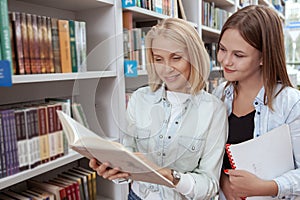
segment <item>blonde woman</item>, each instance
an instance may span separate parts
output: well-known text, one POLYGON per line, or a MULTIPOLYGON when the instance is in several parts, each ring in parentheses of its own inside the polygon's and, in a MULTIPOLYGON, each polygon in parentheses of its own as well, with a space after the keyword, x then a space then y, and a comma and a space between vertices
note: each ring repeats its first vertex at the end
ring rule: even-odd
MULTIPOLYGON (((219 180, 225 143, 227 139, 227 120, 225 106, 219 99, 203 90, 209 73, 209 57, 201 39, 195 29, 184 20, 170 18, 164 20, 150 30, 146 37, 147 59, 148 63, 147 68, 149 79, 149 86, 141 88, 134 92, 129 102, 127 110, 128 130, 124 137, 123 144, 133 152, 138 152, 161 168, 157 171, 174 183, 175 188, 143 182, 132 181, 128 199, 165 199, 169 200, 186 199, 209 199, 217 193, 219 188, 219 180)), ((101 176, 110 180, 121 178, 130 178, 130 174, 122 172, 117 169, 108 169, 108 162, 98 166, 93 158, 89 164, 101 176)))

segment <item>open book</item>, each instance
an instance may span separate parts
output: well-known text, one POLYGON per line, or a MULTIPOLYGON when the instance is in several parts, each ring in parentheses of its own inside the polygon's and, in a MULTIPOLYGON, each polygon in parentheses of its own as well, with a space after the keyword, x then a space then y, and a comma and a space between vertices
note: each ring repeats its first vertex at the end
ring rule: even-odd
POLYGON ((141 181, 163 185, 170 187, 174 187, 173 183, 157 172, 158 167, 154 164, 149 161, 140 158, 133 153, 128 150, 120 143, 111 141, 107 139, 101 137, 85 127, 61 111, 57 111, 60 120, 63 128, 65 132, 70 148, 74 150, 84 156, 90 159, 94 158, 100 163, 109 162, 111 168, 118 167, 124 172, 127 172, 131 174, 130 178, 137 181, 141 181))
MULTIPOLYGON (((291 140, 289 126, 285 124, 272 130, 256 138, 237 144, 226 145, 226 153, 227 153, 233 169, 239 169, 248 171, 254 174, 263 179, 267 180, 271 180, 294 168, 294 165, 291 140)), ((250 197, 246 199, 265 199, 273 199, 270 197, 250 197)))

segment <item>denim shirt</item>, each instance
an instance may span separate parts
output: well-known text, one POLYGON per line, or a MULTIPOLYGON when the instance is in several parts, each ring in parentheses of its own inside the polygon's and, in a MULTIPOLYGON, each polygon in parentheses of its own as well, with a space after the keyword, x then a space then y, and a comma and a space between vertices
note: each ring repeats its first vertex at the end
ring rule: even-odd
MULTIPOLYGON (((256 111, 254 119, 254 131, 253 136, 258 137, 263 134, 283 124, 289 124, 293 148, 293 152, 295 169, 287 172, 280 176, 274 179, 278 186, 278 191, 277 198, 286 199, 294 199, 298 196, 300 196, 300 127, 300 91, 294 88, 288 87, 284 88, 277 96, 273 101, 273 111, 266 105, 264 105, 264 95, 265 91, 263 87, 259 92, 254 101, 253 105, 256 111)), ((227 107, 227 115, 229 116, 232 111, 232 106, 234 95, 234 90, 233 85, 230 85, 223 90, 226 83, 222 83, 213 93, 220 98, 224 98, 224 102, 227 107)), ((278 84, 275 90, 275 92, 279 91, 282 85, 278 84)))
POLYGON ((139 191, 142 199, 146 198, 150 192, 155 192, 159 193, 162 199, 208 199, 214 196, 218 192, 219 186, 219 180, 225 144, 227 139, 228 129, 228 125, 225 106, 220 100, 204 91, 200 91, 198 95, 191 95, 184 104, 184 108, 181 114, 177 116, 174 124, 168 124, 169 122, 172 105, 167 101, 165 88, 162 87, 153 93, 148 86, 139 89, 133 93, 128 103, 127 112, 128 131, 123 138, 123 142, 126 147, 132 151, 144 153, 146 157, 160 167, 165 167, 174 169, 182 173, 189 173, 193 178, 195 182, 195 186, 193 192, 194 196, 185 196, 176 191, 175 189, 160 185, 142 182, 139 182, 139 191), (168 125, 171 126, 169 130, 173 130, 174 134, 166 135, 168 125))

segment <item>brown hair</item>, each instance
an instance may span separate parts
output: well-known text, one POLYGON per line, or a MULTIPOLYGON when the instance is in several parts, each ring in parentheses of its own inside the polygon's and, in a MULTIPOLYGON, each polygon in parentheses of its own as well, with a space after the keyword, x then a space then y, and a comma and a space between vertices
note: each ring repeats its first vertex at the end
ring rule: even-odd
POLYGON ((162 36, 171 40, 175 42, 184 48, 186 48, 188 53, 188 59, 191 66, 191 71, 190 76, 188 80, 191 86, 191 94, 195 94, 205 87, 206 81, 209 75, 209 56, 199 35, 195 28, 187 22, 183 20, 176 18, 168 18, 161 21, 160 23, 153 27, 151 29, 147 34, 145 42, 146 50, 147 64, 147 68, 149 80, 149 84, 152 90, 155 91, 161 87, 162 82, 156 73, 153 63, 152 42, 157 36, 162 36))
MULTIPOLYGON (((282 22, 277 13, 272 9, 266 6, 258 5, 251 5, 239 10, 228 18, 223 27, 219 39, 219 44, 224 32, 228 29, 237 29, 245 41, 261 52, 262 58, 262 70, 264 89, 265 87, 264 101, 265 105, 272 109, 272 101, 281 90, 285 87, 292 86, 289 79, 286 68, 284 41, 282 22), (282 87, 277 94, 274 94, 277 83, 281 83, 282 87)), ((236 84, 234 84, 236 88, 236 84)))

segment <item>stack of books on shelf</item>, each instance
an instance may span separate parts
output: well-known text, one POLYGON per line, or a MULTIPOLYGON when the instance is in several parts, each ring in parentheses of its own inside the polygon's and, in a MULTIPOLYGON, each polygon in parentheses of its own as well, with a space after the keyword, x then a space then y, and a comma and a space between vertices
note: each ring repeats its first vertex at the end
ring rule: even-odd
POLYGON ((61 173, 57 174, 57 176, 46 181, 45 180, 41 181, 32 179, 27 181, 27 186, 23 189, 8 189, 0 192, 0 199, 11 199, 34 200, 34 199, 49 200, 97 200, 97 195, 96 172, 82 167, 74 167, 61 173))
POLYGON ((77 103, 73 103, 71 104, 69 99, 48 98, 42 101, 32 102, 27 102, 10 105, 0 107, 0 178, 10 176, 22 171, 32 169, 40 165, 54 160, 68 154, 69 146, 56 111, 59 110, 63 110, 67 115, 71 115, 71 109, 74 116, 74 119, 83 124, 84 126, 89 127, 81 104, 77 103))
POLYGON ((13 74, 17 75, 30 74, 55 73, 63 73, 82 72, 86 71, 86 23, 82 21, 68 20, 54 18, 21 12, 9 12, 10 34, 10 45, 12 56, 12 62, 13 74))

